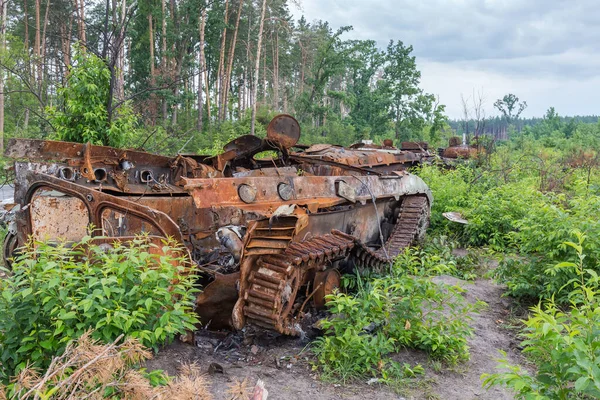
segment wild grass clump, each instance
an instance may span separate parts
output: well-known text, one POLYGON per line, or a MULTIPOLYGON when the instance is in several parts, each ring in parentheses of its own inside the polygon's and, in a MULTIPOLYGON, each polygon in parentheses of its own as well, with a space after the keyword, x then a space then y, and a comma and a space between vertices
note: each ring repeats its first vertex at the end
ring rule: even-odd
POLYGON ((212 396, 208 389, 208 383, 196 364, 183 364, 178 377, 172 378, 159 371, 146 372, 138 366, 152 357, 152 352, 143 346, 138 339, 130 338, 122 340, 122 335, 112 343, 106 344, 93 339, 93 331, 88 331, 75 341, 69 343, 61 356, 53 358, 48 368, 44 371, 31 366, 24 367, 11 381, 9 385, 0 387, 0 399, 42 399, 63 400, 115 398, 129 400, 211 400, 212 396))

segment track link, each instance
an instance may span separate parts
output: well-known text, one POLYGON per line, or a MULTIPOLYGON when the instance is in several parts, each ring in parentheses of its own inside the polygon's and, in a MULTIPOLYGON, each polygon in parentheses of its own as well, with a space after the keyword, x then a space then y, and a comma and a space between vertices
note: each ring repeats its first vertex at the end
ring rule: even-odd
POLYGON ((348 235, 332 232, 332 234, 323 235, 309 239, 303 242, 294 242, 281 254, 260 256, 249 276, 249 284, 244 296, 245 303, 244 314, 249 322, 255 325, 289 335, 299 335, 299 330, 295 323, 293 310, 298 290, 304 283, 307 273, 311 270, 322 270, 333 261, 345 258, 349 255, 355 244, 354 238, 348 235))
POLYGON ((292 242, 281 254, 267 254, 259 257, 249 275, 247 288, 243 294, 245 304, 244 313, 249 323, 287 335, 298 335, 301 331, 295 320, 299 305, 295 303, 300 286, 306 285, 310 270, 320 271, 325 269, 335 261, 349 257, 353 258, 356 264, 364 268, 380 272, 404 249, 422 238, 429 221, 429 206, 426 196, 408 196, 403 201, 396 224, 385 245, 375 251, 353 236, 334 229, 328 234, 311 238, 302 242, 292 242))

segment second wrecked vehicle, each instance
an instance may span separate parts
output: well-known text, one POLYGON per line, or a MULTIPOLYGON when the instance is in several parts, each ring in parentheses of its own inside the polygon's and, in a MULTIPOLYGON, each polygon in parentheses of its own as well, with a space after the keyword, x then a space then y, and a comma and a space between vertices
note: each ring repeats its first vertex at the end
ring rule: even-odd
POLYGON ((156 243, 168 236, 174 237, 187 248, 193 265, 201 272, 203 289, 197 300, 197 310, 203 322, 214 328, 230 327, 241 329, 248 324, 290 335, 302 334, 302 317, 309 307, 322 308, 326 298, 339 284, 341 275, 357 268, 381 270, 403 249, 422 238, 428 225, 432 198, 429 188, 420 178, 408 172, 407 168, 420 162, 418 153, 394 149, 345 148, 331 145, 298 146, 300 127, 294 118, 280 114, 268 125, 266 140, 247 134, 227 144, 221 154, 214 156, 179 155, 173 158, 140 152, 86 144, 20 139, 10 141, 5 155, 15 158, 15 199, 17 210, 4 246, 4 258, 8 261, 15 250, 31 236, 37 240, 80 240, 92 225, 97 241, 108 245, 115 240, 128 240, 143 232, 156 243), (259 158, 264 151, 277 152, 277 157, 259 158))

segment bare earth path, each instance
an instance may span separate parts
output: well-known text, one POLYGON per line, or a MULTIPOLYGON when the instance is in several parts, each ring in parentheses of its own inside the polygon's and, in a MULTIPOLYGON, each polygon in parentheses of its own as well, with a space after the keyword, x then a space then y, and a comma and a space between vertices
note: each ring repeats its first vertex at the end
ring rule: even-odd
POLYGON ((195 362, 205 371, 209 372, 208 376, 215 399, 228 399, 227 390, 231 382, 248 378, 252 387, 257 379, 262 379, 269 394, 269 399, 299 399, 314 400, 337 399, 382 399, 479 399, 500 400, 514 398, 508 391, 495 388, 487 391, 481 387, 480 375, 485 372, 494 372, 499 349, 506 351, 510 360, 515 364, 522 359, 516 347, 518 341, 502 325, 508 314, 509 301, 501 298, 502 288, 489 280, 479 279, 472 284, 450 277, 438 277, 434 279, 449 284, 459 284, 467 290, 465 295, 468 301, 482 300, 488 304, 487 308, 473 318, 472 325, 476 331, 470 341, 471 360, 453 371, 443 370, 437 373, 423 353, 407 350, 394 356, 397 361, 419 363, 425 367, 426 375, 422 383, 399 394, 388 387, 377 384, 369 386, 366 382, 350 385, 336 385, 320 381, 315 372, 311 371, 310 353, 306 348, 307 342, 291 338, 276 338, 203 335, 196 338, 197 346, 175 343, 161 350, 157 356, 147 364, 148 369, 162 369, 173 375, 177 374, 178 367, 183 363, 195 362), (213 371, 221 366, 223 373, 213 371))

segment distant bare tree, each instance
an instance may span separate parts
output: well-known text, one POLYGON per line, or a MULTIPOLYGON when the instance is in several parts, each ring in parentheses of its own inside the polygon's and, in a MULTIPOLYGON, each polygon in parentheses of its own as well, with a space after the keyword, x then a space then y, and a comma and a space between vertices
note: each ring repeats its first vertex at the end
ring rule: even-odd
POLYGON ((475 123, 475 129, 474 136, 477 137, 485 133, 486 118, 485 107, 485 97, 484 92, 482 87, 481 89, 476 91, 473 88, 473 94, 471 98, 473 107, 473 111, 475 123))
POLYGON ((463 94, 461 92, 461 102, 463 117, 461 124, 463 129, 463 145, 464 143, 465 145, 468 140, 469 132, 469 122, 471 118, 470 113, 469 98, 465 98, 463 94))

